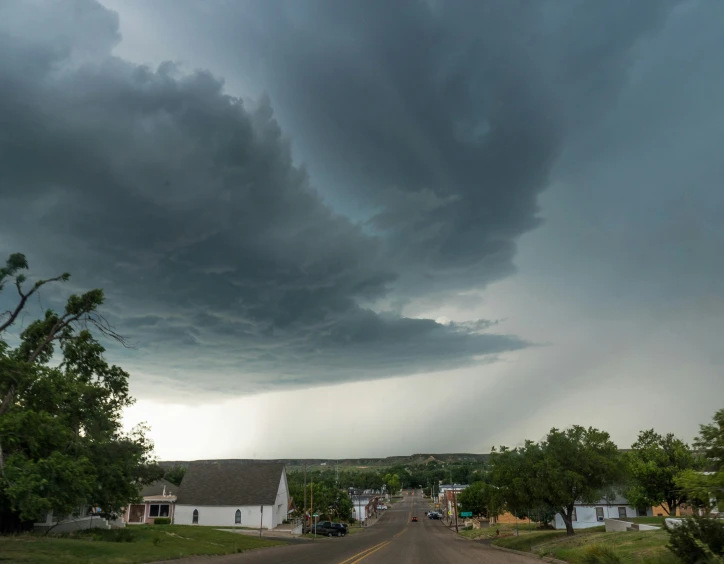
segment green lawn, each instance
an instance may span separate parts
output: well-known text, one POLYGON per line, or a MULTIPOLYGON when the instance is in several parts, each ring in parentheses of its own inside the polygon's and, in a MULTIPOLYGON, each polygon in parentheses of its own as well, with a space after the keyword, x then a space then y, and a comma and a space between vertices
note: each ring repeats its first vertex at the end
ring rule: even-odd
POLYGON ((44 564, 80 564, 84 563, 131 564, 200 555, 219 555, 278 545, 284 543, 219 530, 208 527, 174 525, 166 526, 141 525, 113 531, 101 530, 84 532, 77 536, 50 536, 46 537, 30 534, 0 537, 0 562, 44 564))
POLYGON ((660 517, 654 516, 652 517, 638 517, 630 519, 626 519, 627 521, 631 521, 635 523, 659 526, 663 528, 665 523, 665 519, 670 518, 669 516, 664 517, 660 517))
POLYGON ((665 547, 668 542, 668 533, 664 531, 640 532, 618 532, 606 533, 599 527, 578 532, 572 537, 567 537, 564 531, 556 531, 533 533, 516 537, 503 538, 493 541, 495 545, 529 552, 534 551, 539 556, 550 556, 573 563, 582 563, 585 548, 592 545, 604 545, 613 549, 623 562, 630 564, 677 562, 665 547))

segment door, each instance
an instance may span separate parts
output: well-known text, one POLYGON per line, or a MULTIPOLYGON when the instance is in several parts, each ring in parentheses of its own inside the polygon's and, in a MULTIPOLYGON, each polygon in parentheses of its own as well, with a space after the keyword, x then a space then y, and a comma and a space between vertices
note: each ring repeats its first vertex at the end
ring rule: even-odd
POLYGON ((129 517, 129 523, 144 523, 145 505, 141 504, 134 504, 130 506, 129 517))

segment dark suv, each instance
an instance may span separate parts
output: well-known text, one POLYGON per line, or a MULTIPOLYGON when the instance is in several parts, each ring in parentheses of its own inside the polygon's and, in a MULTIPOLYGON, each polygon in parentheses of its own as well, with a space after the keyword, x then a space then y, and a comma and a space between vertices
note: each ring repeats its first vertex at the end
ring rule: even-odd
POLYGON ((316 524, 311 526, 310 532, 314 534, 316 530, 316 535, 329 536, 329 537, 336 536, 341 537, 346 534, 346 530, 342 525, 338 523, 334 523, 327 521, 321 521, 316 524))
POLYGON ((341 531, 341 536, 345 536, 346 535, 348 531, 347 524, 341 523, 332 523, 332 526, 337 529, 341 531))

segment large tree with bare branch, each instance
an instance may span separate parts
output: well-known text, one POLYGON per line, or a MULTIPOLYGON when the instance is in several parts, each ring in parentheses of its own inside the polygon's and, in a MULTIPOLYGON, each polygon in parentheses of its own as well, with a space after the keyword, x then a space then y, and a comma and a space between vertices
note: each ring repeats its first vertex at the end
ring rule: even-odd
POLYGON ((134 402, 128 391, 128 373, 104 360, 105 349, 94 335, 99 334, 128 346, 99 310, 104 300, 102 289, 69 296, 62 312, 47 310, 41 318, 21 327, 19 321, 31 298, 47 285, 68 281, 68 273, 29 284, 25 275, 29 265, 22 254, 12 254, 0 271, 0 292, 13 286, 18 295, 17 304, 0 316, 0 530, 15 528, 23 521, 39 519, 49 510, 56 514, 71 514, 81 503, 96 506, 111 515, 137 496, 139 484, 154 479, 159 471, 150 460, 152 446, 141 427, 128 434, 122 432, 121 411, 134 402))

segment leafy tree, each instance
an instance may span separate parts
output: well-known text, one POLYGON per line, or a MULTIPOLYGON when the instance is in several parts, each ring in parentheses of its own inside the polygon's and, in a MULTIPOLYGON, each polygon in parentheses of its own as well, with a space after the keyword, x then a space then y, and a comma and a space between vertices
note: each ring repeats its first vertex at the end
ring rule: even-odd
POLYGON ((552 507, 562 516, 568 535, 573 535, 572 515, 576 502, 593 503, 610 492, 612 488, 621 478, 621 467, 617 448, 607 433, 596 429, 575 426, 564 431, 553 428, 544 441, 537 444, 528 440, 522 448, 511 450, 504 449, 491 455, 492 472, 491 476, 493 484, 501 490, 502 498, 509 510, 523 513, 533 507, 552 507))
POLYGON ((694 517, 683 520, 681 525, 669 530, 670 535, 668 547, 684 564, 693 564, 718 563, 723 561, 724 553, 724 524, 721 520, 704 517, 694 517))
MULTIPOLYGON (((709 512, 717 506, 720 510, 724 505, 724 408, 715 414, 711 424, 701 425, 699 436, 694 440, 694 445, 702 459, 705 472, 700 472, 690 469, 679 474, 676 478, 676 484, 688 497, 688 502, 709 512)), ((670 530, 670 539, 668 548, 686 564, 697 564, 701 562, 724 562, 724 521, 706 516, 686 519, 680 526, 670 530)))
POLYGON ((164 478, 171 483, 179 487, 187 469, 185 465, 174 465, 165 469, 164 474, 164 478))
POLYGON ((501 511, 500 500, 497 490, 489 484, 482 481, 473 482, 473 483, 457 495, 457 500, 461 507, 461 511, 466 511, 471 512, 475 515, 487 518, 498 515, 501 511))
POLYGON ((112 515, 138 496, 139 485, 158 479, 162 472, 151 461, 152 444, 146 437, 146 429, 141 426, 129 434, 122 432, 121 411, 134 402, 128 391, 128 374, 117 366, 108 364, 104 358, 105 349, 92 335, 90 328, 125 344, 123 338, 115 332, 98 310, 104 299, 102 290, 92 290, 82 295, 70 295, 61 314, 48 309, 43 317, 25 326, 13 348, 1 337, 15 323, 29 300, 46 284, 68 280, 67 274, 34 283, 29 289, 25 289, 27 262, 22 254, 12 254, 0 272, 0 290, 11 281, 20 297, 16 306, 4 314, 0 323, 0 498, 0 529, 17 529, 22 523, 42 518, 45 512, 52 511, 57 515, 72 514, 81 503, 96 506, 108 515, 112 515))
POLYGON ((676 478, 683 472, 697 467, 696 460, 688 445, 671 434, 661 435, 651 429, 640 432, 637 440, 632 446, 632 450, 625 455, 627 467, 631 482, 625 493, 626 497, 631 504, 637 507, 642 507, 663 505, 664 510, 670 515, 675 515, 678 507, 687 500, 686 493, 676 485, 676 478))
POLYGON ((694 445, 701 459, 704 472, 697 472, 693 470, 688 470, 677 476, 676 485, 684 491, 688 497, 691 504, 708 511, 717 506, 720 510, 724 505, 724 409, 717 412, 714 416, 712 424, 701 425, 699 436, 694 440, 694 445))
POLYGON ((401 482, 399 474, 393 474, 387 473, 383 478, 384 483, 391 496, 399 492, 401 488, 401 482))
POLYGON ((527 440, 524 447, 511 450, 501 446, 500 452, 492 451, 491 456, 491 471, 490 476, 491 484, 496 488, 500 500, 507 511, 516 514, 522 513, 527 507, 531 507, 537 503, 533 490, 534 483, 526 477, 533 470, 528 467, 530 459, 529 450, 534 444, 527 440))
POLYGON ((309 485, 309 496, 312 512, 316 511, 323 516, 327 516, 331 519, 349 519, 353 509, 353 504, 347 492, 339 488, 315 482, 309 485))

